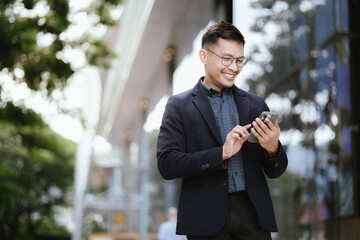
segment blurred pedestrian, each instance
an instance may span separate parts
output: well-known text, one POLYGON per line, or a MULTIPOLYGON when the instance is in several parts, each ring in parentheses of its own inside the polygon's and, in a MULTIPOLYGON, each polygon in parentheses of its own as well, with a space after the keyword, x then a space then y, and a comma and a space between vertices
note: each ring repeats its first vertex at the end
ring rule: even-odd
POLYGON ((177 212, 177 208, 173 207, 172 207, 168 209, 167 215, 168 221, 165 222, 160 225, 158 233, 158 240, 185 240, 187 239, 186 236, 180 235, 176 235, 177 212))
POLYGON ((264 173, 270 178, 276 178, 282 175, 287 166, 287 156, 279 140, 280 128, 277 121, 273 124, 268 118, 263 122, 257 117, 264 111, 270 111, 263 98, 240 89, 234 85, 234 81, 245 65, 247 61, 244 55, 244 37, 236 27, 229 23, 221 21, 208 28, 202 38, 202 48, 199 53, 200 59, 204 65, 206 75, 200 79, 194 88, 169 98, 165 110, 158 137, 157 148, 158 167, 161 175, 166 179, 182 178, 181 188, 178 211, 177 233, 187 235, 188 240, 224 240, 239 239, 266 240, 271 239, 270 232, 276 232, 277 230, 272 201, 264 173), (248 142, 249 130, 257 139, 259 143, 252 143, 248 142))

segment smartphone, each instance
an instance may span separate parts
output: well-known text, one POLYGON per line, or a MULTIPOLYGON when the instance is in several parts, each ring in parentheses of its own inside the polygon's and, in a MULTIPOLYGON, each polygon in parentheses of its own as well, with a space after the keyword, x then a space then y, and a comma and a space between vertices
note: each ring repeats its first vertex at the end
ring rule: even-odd
MULTIPOLYGON (((265 119, 268 118, 270 119, 272 123, 276 123, 275 122, 278 118, 278 113, 273 112, 269 112, 265 111, 260 114, 259 118, 265 123, 265 119)), ((258 143, 258 141, 256 137, 251 133, 253 132, 251 132, 247 140, 252 143, 258 143)))

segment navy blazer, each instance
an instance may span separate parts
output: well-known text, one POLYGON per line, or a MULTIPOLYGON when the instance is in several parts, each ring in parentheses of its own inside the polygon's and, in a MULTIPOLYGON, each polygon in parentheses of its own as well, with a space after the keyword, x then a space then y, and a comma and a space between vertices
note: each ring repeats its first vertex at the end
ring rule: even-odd
MULTIPOLYGON (((166 106, 158 136, 157 147, 158 169, 163 178, 168 180, 176 178, 182 178, 181 190, 178 207, 177 235, 211 236, 217 234, 224 226, 228 210, 228 183, 227 170, 222 167, 222 141, 212 108, 200 80, 194 88, 180 94, 170 97, 166 106)), ((246 141, 242 147, 247 190, 250 198, 255 207, 260 225, 266 231, 273 232, 277 230, 272 201, 264 173, 270 178, 280 177, 287 167, 287 156, 280 143, 277 161, 268 161, 265 152, 258 143, 250 143, 246 141)), ((250 123, 264 111, 270 111, 262 97, 246 92, 234 86, 234 95, 240 117, 240 125, 244 126, 250 123)))

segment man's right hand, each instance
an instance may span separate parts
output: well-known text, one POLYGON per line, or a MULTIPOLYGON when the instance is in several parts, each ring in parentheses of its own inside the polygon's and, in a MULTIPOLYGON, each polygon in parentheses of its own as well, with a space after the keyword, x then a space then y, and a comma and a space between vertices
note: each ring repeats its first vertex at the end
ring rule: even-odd
POLYGON ((251 126, 251 124, 247 124, 249 125, 243 126, 238 125, 233 128, 231 132, 229 132, 224 143, 223 148, 222 160, 228 159, 229 158, 236 154, 241 148, 243 144, 247 139, 250 134, 249 134, 248 130, 251 126))

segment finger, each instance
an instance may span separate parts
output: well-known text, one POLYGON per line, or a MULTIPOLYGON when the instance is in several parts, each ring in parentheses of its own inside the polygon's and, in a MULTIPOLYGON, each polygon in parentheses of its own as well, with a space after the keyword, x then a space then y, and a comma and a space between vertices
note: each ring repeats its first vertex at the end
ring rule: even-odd
POLYGON ((274 124, 272 122, 269 118, 265 118, 265 122, 268 128, 271 130, 274 128, 274 124))
MULTIPOLYGON (((255 122, 256 120, 256 122, 264 133, 266 133, 270 130, 269 129, 268 125, 263 122, 263 121, 258 118, 256 118, 255 122)), ((268 118, 265 119, 265 120, 266 121, 268 118)))
POLYGON ((251 131, 254 136, 259 140, 260 137, 261 139, 261 136, 255 128, 252 128, 251 131))
POLYGON ((260 118, 256 118, 255 120, 258 125, 264 130, 268 128, 268 127, 260 118))
POLYGON ((249 136, 250 134, 248 130, 249 129, 251 128, 251 124, 248 124, 242 127, 242 129, 243 133, 241 135, 244 139, 245 137, 245 141, 249 136))
POLYGON ((249 125, 244 126, 244 128, 249 129, 251 126, 251 124, 247 124, 249 125))
POLYGON ((250 135, 250 134, 247 130, 246 133, 243 135, 241 135, 241 140, 246 141, 250 135))
POLYGON ((246 130, 250 128, 251 126, 251 124, 247 124, 249 125, 242 126, 238 125, 233 128, 235 129, 245 129, 246 130))
POLYGON ((256 119, 254 120, 252 124, 253 124, 253 128, 258 134, 262 134, 263 132, 262 127, 261 129, 260 123, 256 121, 256 119))
POLYGON ((249 124, 241 128, 244 133, 249 134, 248 130, 251 126, 251 124, 249 124))
POLYGON ((247 128, 248 130, 251 126, 251 124, 249 124, 245 126, 236 125, 238 126, 234 127, 232 131, 233 131, 241 135, 241 136, 245 136, 249 135, 247 128))
POLYGON ((229 137, 233 140, 231 141, 240 140, 240 134, 235 131, 231 131, 233 132, 230 132, 228 136, 231 136, 229 137))
POLYGON ((242 135, 236 131, 234 130, 231 132, 230 132, 226 141, 231 144, 233 144, 238 141, 240 142, 240 145, 242 145, 246 140, 248 136, 243 133, 245 135, 242 135))

